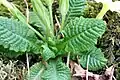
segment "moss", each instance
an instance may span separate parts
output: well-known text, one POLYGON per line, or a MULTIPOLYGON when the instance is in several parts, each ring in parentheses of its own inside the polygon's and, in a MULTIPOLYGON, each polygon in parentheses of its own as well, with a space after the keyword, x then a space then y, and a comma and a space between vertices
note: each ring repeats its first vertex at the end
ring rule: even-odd
POLYGON ((85 11, 84 15, 85 13, 84 17, 91 18, 95 18, 100 11, 102 7, 102 4, 100 3, 96 3, 92 1, 91 1, 87 3, 88 6, 85 10, 85 11))
POLYGON ((22 74, 26 71, 24 70, 25 69, 24 66, 22 64, 22 68, 24 68, 24 69, 20 69, 21 68, 16 67, 16 65, 18 61, 12 61, 10 60, 6 62, 1 59, 0 60, 0 80, 23 80, 23 75, 25 74, 22 74), (22 73, 22 71, 23 71, 23 72, 22 73))
POLYGON ((0 5, 0 16, 10 16, 10 14, 8 10, 2 5, 0 5))
MULTIPOLYGON (((22 12, 24 13, 22 14, 25 14, 26 6, 24 2, 24 0, 7 0, 10 2, 14 3, 17 8, 22 12)), ((0 5, 0 16, 7 16, 8 17, 12 16, 8 10, 7 8, 2 5, 0 5)), ((31 9, 31 5, 30 0, 27 0, 29 5, 30 10, 31 9)))

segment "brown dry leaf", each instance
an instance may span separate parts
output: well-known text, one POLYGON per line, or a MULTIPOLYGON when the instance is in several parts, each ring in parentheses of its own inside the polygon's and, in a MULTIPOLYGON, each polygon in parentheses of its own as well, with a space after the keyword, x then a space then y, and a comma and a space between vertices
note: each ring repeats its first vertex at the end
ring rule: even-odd
MULTIPOLYGON (((91 73, 93 72, 89 72, 87 73, 88 75, 88 80, 112 80, 113 75, 114 71, 114 66, 110 66, 112 67, 106 69, 105 74, 101 75, 91 73)), ((70 61, 71 70, 73 70, 71 72, 73 73, 74 70, 75 74, 72 75, 75 77, 81 77, 82 80, 86 80, 86 72, 88 72, 81 67, 81 66, 76 63, 72 61, 70 61)), ((73 78, 73 80, 74 80, 74 79, 73 78)))

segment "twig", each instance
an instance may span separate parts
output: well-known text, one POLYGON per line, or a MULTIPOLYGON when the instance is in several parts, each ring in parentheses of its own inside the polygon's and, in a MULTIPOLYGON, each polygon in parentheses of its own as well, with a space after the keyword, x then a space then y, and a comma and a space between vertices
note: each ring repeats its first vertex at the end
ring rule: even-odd
POLYGON ((27 20, 27 24, 29 21, 29 9, 28 4, 26 0, 23 1, 25 2, 27 9, 26 7, 26 12, 27 20))
POLYGON ((55 14, 55 19, 60 29, 61 26, 56 15, 55 14))
POLYGON ((90 55, 89 54, 87 60, 87 64, 86 75, 86 80, 88 80, 88 70, 89 66, 88 68, 89 62, 90 55))
POLYGON ((29 58, 28 53, 26 53, 26 57, 27 65, 28 72, 28 76, 30 76, 30 72, 29 63, 29 58))
MULTIPOLYGON (((114 76, 114 75, 111 77, 115 80, 117 80, 114 76)), ((107 68, 108 68, 107 64, 106 67, 107 68)))
POLYGON ((67 67, 69 67, 70 57, 70 53, 69 51, 67 58, 67 67))
MULTIPOLYGON (((26 11, 27 21, 26 21, 28 25, 29 19, 29 11, 28 4, 26 0, 24 0, 25 3, 27 7, 26 11)), ((28 53, 26 53, 27 63, 28 75, 29 76, 30 76, 30 72, 29 63, 29 58, 28 53)))
POLYGON ((116 80, 118 80, 114 77, 113 75, 113 79, 116 80))
MULTIPOLYGON (((55 14, 55 19, 58 25, 59 29, 61 28, 60 22, 59 21, 56 15, 55 14)), ((58 40, 60 37, 61 36, 57 36, 58 34, 58 33, 56 34, 57 38, 58 40)))

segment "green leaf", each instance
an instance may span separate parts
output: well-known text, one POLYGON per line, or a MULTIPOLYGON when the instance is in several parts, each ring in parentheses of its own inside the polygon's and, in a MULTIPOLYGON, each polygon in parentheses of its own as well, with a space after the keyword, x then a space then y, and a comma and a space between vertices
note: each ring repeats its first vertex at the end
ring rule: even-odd
POLYGON ((26 79, 29 80, 42 80, 41 77, 42 74, 45 69, 44 65, 40 62, 35 64, 30 68, 30 74, 27 73, 26 79))
POLYGON ((27 25, 21 22, 16 20, 10 19, 4 17, 0 17, 0 45, 3 45, 5 49, 6 48, 9 48, 11 50, 15 50, 13 51, 20 52, 18 51, 22 52, 26 52, 25 51, 29 52, 30 51, 35 52, 39 52, 40 48, 40 46, 41 44, 38 45, 39 41, 37 40, 36 36, 33 31, 29 29, 27 25))
POLYGON ((54 1, 55 0, 43 0, 47 5, 48 6, 52 6, 52 5, 54 1))
POLYGON ((66 19, 66 23, 68 23, 70 19, 74 19, 75 17, 79 17, 83 15, 86 5, 86 0, 69 0, 69 9, 66 19))
POLYGON ((42 22, 39 18, 35 12, 30 12, 29 16, 30 14, 30 18, 29 23, 38 28, 40 32, 44 35, 45 35, 45 26, 42 26, 44 25, 40 22, 42 22))
POLYGON ((0 53, 3 57, 4 56, 11 58, 16 58, 21 55, 25 53, 12 51, 8 49, 3 47, 4 46, 0 46, 0 53))
POLYGON ((41 24, 44 26, 49 26, 50 24, 49 13, 46 7, 42 4, 41 0, 31 0, 31 2, 33 5, 33 9, 36 14, 41 21, 41 24))
POLYGON ((66 16, 67 13, 69 8, 69 0, 59 0, 59 8, 62 16, 66 16))
POLYGON ((41 22, 39 18, 36 14, 37 13, 31 12, 29 13, 30 17, 29 23, 35 26, 40 27, 43 25, 39 23, 41 22))
POLYGON ((43 49, 43 51, 41 55, 44 60, 46 61, 50 59, 51 58, 55 58, 55 53, 47 46, 49 45, 42 45, 43 49))
POLYGON ((106 65, 107 61, 107 59, 105 59, 104 54, 100 51, 102 50, 95 48, 97 47, 94 47, 90 49, 91 50, 87 52, 82 54, 80 57, 80 60, 79 61, 81 65, 82 65, 85 69, 87 65, 87 61, 89 64, 88 65, 88 69, 91 70, 96 71, 102 68, 106 65), (89 63, 88 60, 88 55, 89 57, 89 63))
POLYGON ((68 52, 73 52, 75 53, 84 51, 88 50, 91 46, 96 44, 97 42, 98 37, 100 37, 105 31, 105 26, 106 28, 104 21, 98 19, 90 18, 86 18, 80 17, 82 18, 75 18, 75 19, 70 21, 66 26, 63 31, 64 36, 64 40, 60 43, 61 45, 65 46, 65 50, 68 52))
POLYGON ((50 18, 48 10, 43 4, 41 1, 42 0, 31 0, 32 6, 33 4, 33 9, 36 14, 40 20, 41 22, 42 27, 45 27, 46 35, 49 36, 53 36, 51 27, 50 22, 50 18))
POLYGON ((70 70, 67 68, 69 67, 67 67, 63 64, 61 60, 50 60, 48 64, 47 70, 44 71, 42 78, 44 80, 70 80, 71 75, 70 74, 70 70))

